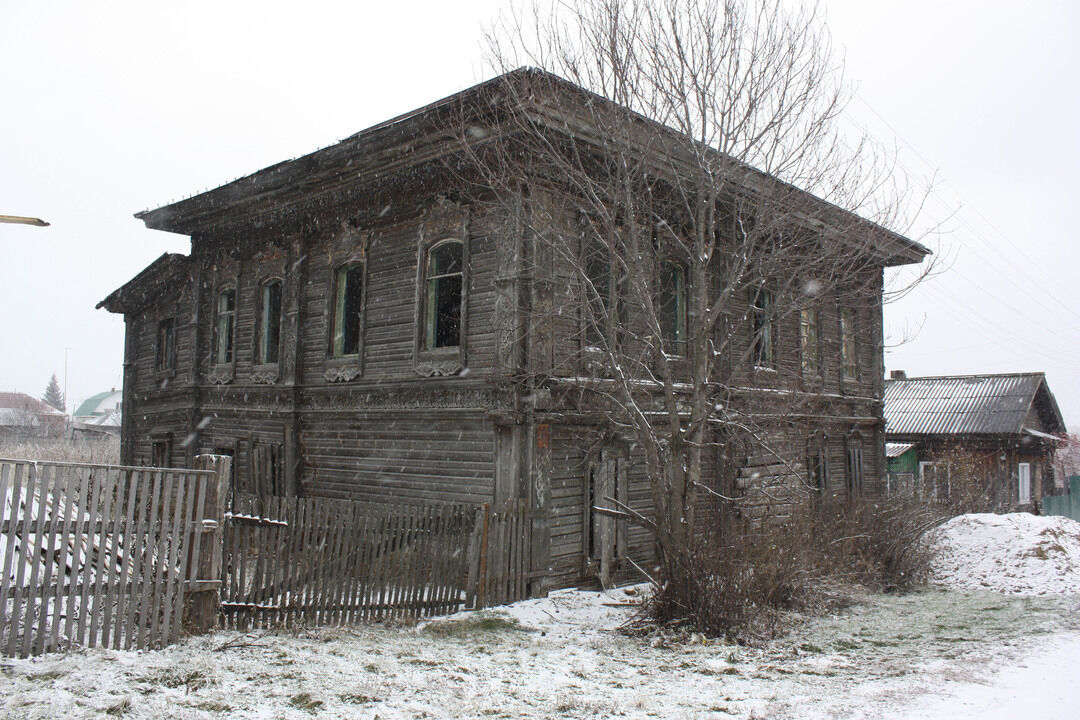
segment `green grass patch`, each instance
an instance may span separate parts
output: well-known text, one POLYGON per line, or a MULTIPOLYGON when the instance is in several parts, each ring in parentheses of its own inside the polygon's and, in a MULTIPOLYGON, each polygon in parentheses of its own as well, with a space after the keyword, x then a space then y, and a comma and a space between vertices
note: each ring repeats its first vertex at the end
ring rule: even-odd
POLYGON ((443 637, 461 639, 471 639, 502 632, 524 632, 529 631, 517 619, 500 615, 490 614, 479 614, 462 617, 458 619, 433 622, 425 625, 420 632, 438 637, 443 637))

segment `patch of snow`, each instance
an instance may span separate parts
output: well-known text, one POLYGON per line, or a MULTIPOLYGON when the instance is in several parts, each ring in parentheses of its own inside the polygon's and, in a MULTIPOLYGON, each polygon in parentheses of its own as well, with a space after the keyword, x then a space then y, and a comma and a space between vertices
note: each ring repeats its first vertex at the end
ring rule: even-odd
POLYGON ((1002 514, 968 514, 954 518, 932 532, 929 539, 936 546, 931 568, 931 582, 947 588, 966 590, 989 590, 1006 594, 1039 595, 1061 593, 1080 594, 1080 523, 1064 517, 1044 517, 1023 513, 1002 514))

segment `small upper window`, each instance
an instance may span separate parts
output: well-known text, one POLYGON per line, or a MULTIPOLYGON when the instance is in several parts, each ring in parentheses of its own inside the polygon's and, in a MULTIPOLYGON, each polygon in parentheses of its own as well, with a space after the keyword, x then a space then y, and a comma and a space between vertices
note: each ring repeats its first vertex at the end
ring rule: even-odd
POLYGON ((752 358, 755 366, 766 368, 774 367, 775 326, 773 293, 764 288, 760 288, 756 291, 753 301, 752 313, 753 333, 752 358))
POLYGON ((279 350, 282 289, 282 280, 272 279, 263 283, 261 293, 257 353, 257 364, 274 364, 278 362, 279 350))
POLYGON ((659 287, 657 313, 665 351, 677 355, 685 354, 687 337, 686 271, 684 266, 665 260, 660 266, 659 287))
POLYGON ((460 346, 464 256, 464 244, 457 240, 447 240, 428 249, 425 267, 425 293, 423 313, 424 326, 423 345, 425 349, 460 346))
POLYGON ((856 354, 856 329, 854 312, 850 309, 842 309, 840 313, 841 337, 841 361, 843 377, 846 380, 853 380, 857 377, 856 354))
POLYGON ((818 317, 816 309, 808 308, 800 311, 800 342, 802 369, 803 374, 812 376, 820 374, 820 360, 818 336, 818 317))
POLYGON ((160 321, 158 325, 155 364, 155 370, 160 371, 172 369, 174 364, 175 338, 174 321, 171 317, 160 321))
POLYGON ((331 355, 335 357, 341 357, 359 354, 360 346, 361 315, 363 303, 364 268, 363 263, 356 262, 343 265, 336 270, 334 281, 334 302, 332 314, 331 355))
POLYGON ((232 362, 234 357, 236 302, 236 292, 233 288, 220 292, 217 297, 213 355, 214 364, 227 364, 232 362))

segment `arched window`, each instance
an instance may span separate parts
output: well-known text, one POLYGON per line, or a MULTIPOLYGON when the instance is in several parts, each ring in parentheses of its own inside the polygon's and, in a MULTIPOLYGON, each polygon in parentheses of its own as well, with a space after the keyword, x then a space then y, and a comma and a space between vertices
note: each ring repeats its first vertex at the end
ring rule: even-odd
POLYGON ((216 365, 233 363, 235 342, 236 294, 235 289, 228 289, 220 292, 217 296, 214 335, 213 360, 216 365))
POLYGON ((358 355, 360 350, 361 317, 364 293, 364 265, 360 262, 350 262, 338 267, 334 276, 334 280, 330 351, 332 357, 341 357, 358 355))
POLYGON ((657 318, 662 337, 664 352, 676 355, 686 354, 687 327, 686 269, 683 265, 670 261, 665 261, 660 264, 658 283, 657 318))
POLYGON ((256 363, 265 365, 278 363, 279 354, 282 289, 282 281, 278 279, 269 279, 262 284, 261 288, 256 363))
POLYGON ((461 321, 464 257, 464 244, 458 240, 445 240, 428 249, 425 264, 424 302, 423 313, 423 349, 430 349, 459 346, 461 342, 461 321))

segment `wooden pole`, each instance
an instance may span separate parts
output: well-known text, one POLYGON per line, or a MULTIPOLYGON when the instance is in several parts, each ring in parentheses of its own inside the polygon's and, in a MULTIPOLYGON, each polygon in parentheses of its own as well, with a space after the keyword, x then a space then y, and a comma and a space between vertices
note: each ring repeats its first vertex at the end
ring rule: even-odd
POLYGON ((201 524, 194 528, 194 533, 200 534, 196 570, 186 593, 184 627, 191 633, 205 633, 217 628, 219 613, 219 588, 221 584, 225 502, 231 482, 231 457, 216 455, 200 455, 195 458, 195 469, 215 471, 213 475, 205 475, 201 479, 208 484, 201 524))

